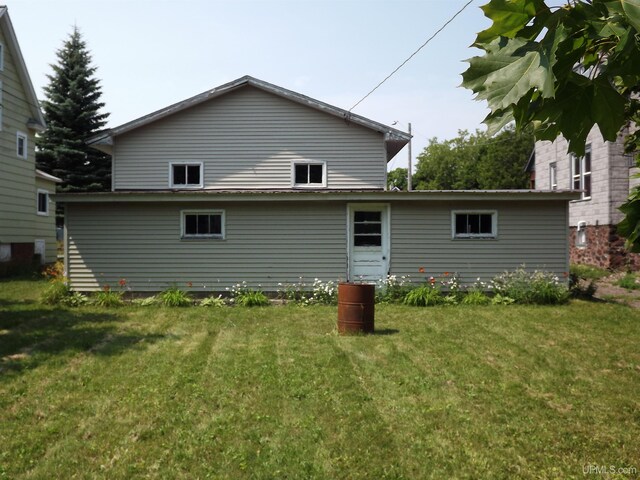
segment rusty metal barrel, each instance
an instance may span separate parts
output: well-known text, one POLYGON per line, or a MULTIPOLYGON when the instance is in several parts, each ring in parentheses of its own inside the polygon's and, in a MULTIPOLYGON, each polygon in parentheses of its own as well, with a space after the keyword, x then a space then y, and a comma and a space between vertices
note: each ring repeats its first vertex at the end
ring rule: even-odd
POLYGON ((359 283, 340 283, 338 286, 338 330, 340 334, 361 333, 374 333, 374 328, 375 285, 359 283))

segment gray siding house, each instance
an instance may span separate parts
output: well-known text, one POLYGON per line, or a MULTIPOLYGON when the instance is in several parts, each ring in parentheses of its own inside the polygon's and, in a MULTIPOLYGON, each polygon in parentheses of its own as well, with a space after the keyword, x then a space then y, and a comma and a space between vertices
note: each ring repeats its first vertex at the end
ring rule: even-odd
POLYGON ((65 207, 65 253, 67 273, 74 289, 90 291, 125 280, 134 291, 159 291, 173 284, 196 291, 221 291, 241 281, 274 292, 280 283, 320 280, 374 281, 389 275, 409 275, 415 282, 457 272, 463 282, 472 283, 524 264, 529 268, 551 270, 560 276, 568 270, 568 202, 577 196, 569 191, 464 191, 386 192, 386 165, 411 139, 408 134, 291 91, 247 76, 100 134, 90 140, 93 146, 112 155, 113 183, 112 192, 57 195, 65 207))
POLYGON ((45 123, 6 7, 0 7, 0 272, 6 271, 10 265, 18 263, 31 263, 35 254, 39 254, 41 262, 53 262, 56 258, 55 223, 55 206, 50 196, 55 192, 55 186, 60 180, 36 169, 35 156, 35 133, 44 130, 45 123))
POLYGON ((624 154, 624 132, 615 143, 603 141, 598 129, 594 127, 588 136, 585 157, 577 157, 567 153, 568 142, 560 136, 555 142, 541 141, 535 143, 535 185, 538 190, 555 191, 562 189, 582 190, 579 198, 569 203, 570 244, 570 258, 572 262, 589 264, 601 267, 614 269, 622 267, 640 268, 640 256, 627 253, 624 248, 624 239, 617 235, 616 226, 623 218, 623 214, 618 209, 640 180, 632 177, 637 172, 633 155, 624 154))

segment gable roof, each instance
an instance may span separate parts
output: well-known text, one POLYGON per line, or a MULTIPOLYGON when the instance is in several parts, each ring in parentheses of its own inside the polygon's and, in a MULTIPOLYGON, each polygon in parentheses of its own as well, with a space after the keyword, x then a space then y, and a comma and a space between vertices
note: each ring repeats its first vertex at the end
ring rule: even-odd
POLYGON ((43 131, 46 127, 46 123, 38 102, 24 59, 21 52, 13 26, 8 13, 8 8, 5 6, 0 6, 0 26, 4 34, 7 45, 6 46, 10 51, 15 62, 17 73, 25 91, 32 117, 29 120, 28 127, 38 131, 43 131))
POLYGON ((90 138, 87 143, 103 151, 110 153, 113 138, 199 104, 247 86, 251 86, 289 100, 340 118, 348 122, 356 124, 383 134, 385 138, 385 144, 387 152, 387 161, 394 157, 410 140, 411 135, 380 123, 293 91, 272 84, 247 75, 233 81, 184 100, 114 128, 103 131, 90 138))

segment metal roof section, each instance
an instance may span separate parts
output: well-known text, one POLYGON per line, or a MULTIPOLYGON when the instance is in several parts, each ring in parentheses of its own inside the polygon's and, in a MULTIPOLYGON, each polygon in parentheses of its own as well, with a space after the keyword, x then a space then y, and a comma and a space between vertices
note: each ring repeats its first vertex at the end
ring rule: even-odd
POLYGON ((62 179, 59 178, 44 172, 38 169, 35 170, 36 176, 38 178, 39 178, 57 183, 62 183, 62 179))
POLYGON ((22 55, 16 35, 6 6, 0 6, 0 24, 5 36, 7 43, 7 47, 10 51, 15 61, 17 72, 25 91, 31 112, 32 116, 27 123, 28 128, 38 131, 43 131, 46 127, 46 123, 33 87, 24 59, 22 55))
POLYGON ((90 138, 87 143, 109 154, 115 137, 199 104, 229 93, 243 87, 251 86, 342 119, 346 122, 362 126, 383 134, 387 151, 387 161, 394 157, 410 140, 411 135, 383 124, 301 94, 247 75, 238 79, 164 108, 114 128, 103 131, 90 138))
POLYGON ((355 190, 337 191, 316 190, 312 191, 268 190, 203 190, 199 191, 171 190, 130 190, 110 192, 59 194, 55 195, 56 202, 67 203, 137 202, 166 202, 257 201, 367 201, 375 202, 386 201, 480 201, 568 201, 580 199, 580 192, 569 190, 544 191, 540 190, 445 190, 400 192, 388 191, 355 190))

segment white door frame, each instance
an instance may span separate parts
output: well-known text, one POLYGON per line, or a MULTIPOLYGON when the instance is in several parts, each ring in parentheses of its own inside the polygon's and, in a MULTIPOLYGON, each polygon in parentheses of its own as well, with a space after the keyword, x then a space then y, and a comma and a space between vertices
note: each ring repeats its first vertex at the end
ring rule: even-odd
POLYGON ((353 257, 352 238, 353 212, 357 210, 362 211, 383 211, 382 222, 382 245, 383 267, 383 278, 388 274, 390 265, 391 239, 390 230, 391 208, 389 203, 347 203, 346 215, 347 219, 347 233, 346 237, 347 241, 347 281, 354 281, 352 277, 352 255, 353 257))

